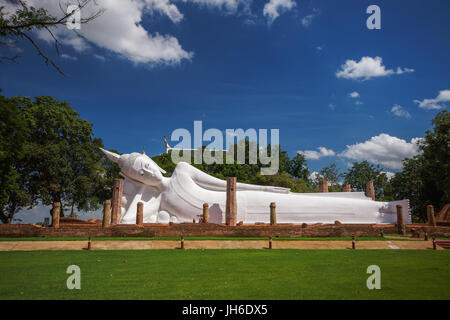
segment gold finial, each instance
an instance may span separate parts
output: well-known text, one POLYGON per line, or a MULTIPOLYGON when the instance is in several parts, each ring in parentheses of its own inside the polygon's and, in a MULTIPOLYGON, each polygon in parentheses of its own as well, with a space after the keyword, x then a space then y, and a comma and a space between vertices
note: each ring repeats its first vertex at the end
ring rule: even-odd
POLYGON ((142 153, 143 154, 145 155, 146 154, 143 146, 142 153))

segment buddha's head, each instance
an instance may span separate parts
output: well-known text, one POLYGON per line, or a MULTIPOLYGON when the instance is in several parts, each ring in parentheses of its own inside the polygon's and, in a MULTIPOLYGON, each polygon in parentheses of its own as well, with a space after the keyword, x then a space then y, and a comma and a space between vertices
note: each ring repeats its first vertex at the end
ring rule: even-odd
POLYGON ((102 152, 105 154, 108 159, 118 164, 121 169, 122 174, 129 178, 140 182, 146 185, 155 186, 159 185, 164 178, 162 174, 166 174, 166 171, 159 167, 151 158, 144 154, 137 153, 125 154, 120 155, 113 152, 108 151, 101 148, 102 152))

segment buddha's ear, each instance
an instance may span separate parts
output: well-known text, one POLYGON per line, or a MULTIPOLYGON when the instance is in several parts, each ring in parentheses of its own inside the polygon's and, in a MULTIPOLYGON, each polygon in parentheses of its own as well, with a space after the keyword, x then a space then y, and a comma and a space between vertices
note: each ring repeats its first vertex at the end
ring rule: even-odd
POLYGON ((113 162, 118 163, 119 159, 120 159, 120 155, 113 152, 108 151, 102 148, 99 149, 106 155, 106 156, 109 160, 113 162))
POLYGON ((163 169, 152 159, 148 156, 149 155, 144 154, 145 157, 147 157, 147 159, 151 161, 153 165, 157 167, 159 171, 163 174, 164 174, 168 173, 163 169))

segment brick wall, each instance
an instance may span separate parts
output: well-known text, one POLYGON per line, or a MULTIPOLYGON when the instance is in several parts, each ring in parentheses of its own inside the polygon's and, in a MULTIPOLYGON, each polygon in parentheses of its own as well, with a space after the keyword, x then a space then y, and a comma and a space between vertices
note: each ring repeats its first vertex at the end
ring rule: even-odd
MULTIPOLYGON (((386 234, 392 234, 396 233, 395 225, 342 224, 312 225, 304 227, 292 224, 227 226, 218 224, 181 223, 169 225, 153 224, 144 224, 144 228, 133 225, 117 225, 107 228, 103 228, 99 225, 66 225, 56 229, 51 227, 47 228, 28 224, 22 224, 0 225, 0 237, 86 237, 90 236, 97 237, 142 237, 187 236, 219 236, 242 237, 266 237, 270 236, 277 237, 348 237, 352 235, 359 236, 378 236, 381 230, 386 234)), ((406 229, 409 234, 412 228, 422 233, 426 231, 431 236, 450 237, 450 226, 440 226, 434 227, 420 224, 406 225, 406 229)))

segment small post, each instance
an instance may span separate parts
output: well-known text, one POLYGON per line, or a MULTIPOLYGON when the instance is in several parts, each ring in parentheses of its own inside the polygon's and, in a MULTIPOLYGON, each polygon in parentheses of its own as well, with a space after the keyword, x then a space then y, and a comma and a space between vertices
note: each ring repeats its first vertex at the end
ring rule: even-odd
POLYGON ((204 203, 203 206, 203 213, 202 222, 205 223, 209 223, 209 207, 208 203, 204 203))
POLYGON ((123 193, 123 184, 124 180, 122 179, 115 179, 114 182, 113 189, 112 202, 111 223, 112 225, 120 223, 121 215, 121 201, 123 193))
POLYGON ((403 216, 403 207, 400 205, 396 205, 397 213, 397 232, 400 234, 405 235, 406 233, 406 231, 403 216))
POLYGON ((143 202, 138 202, 137 205, 136 223, 139 226, 143 226, 143 202))
POLYGON ((269 249, 272 249, 272 236, 269 236, 269 249))
POLYGON ((320 180, 319 183, 319 192, 328 192, 328 182, 325 180, 320 180))
POLYGON ((355 237, 356 236, 352 235, 352 249, 356 249, 355 237))
POLYGON ((343 184, 342 187, 342 192, 351 192, 351 185, 349 184, 343 184))
POLYGON ((89 236, 88 243, 88 245, 87 250, 91 250, 92 248, 91 244, 92 238, 93 237, 89 236))
POLYGON ((275 202, 271 202, 270 205, 270 223, 271 225, 275 225, 277 224, 276 215, 276 204, 275 202))
POLYGON ((384 238, 384 234, 383 230, 381 230, 380 235, 380 237, 384 238))
POLYGON ((61 203, 59 202, 53 202, 52 207, 52 227, 55 228, 59 228, 60 224, 60 215, 61 203))
POLYGON ((181 235, 181 247, 180 245, 181 249, 184 249, 184 237, 185 236, 181 235))
POLYGON ((428 204, 427 209, 428 222, 430 226, 434 226, 434 228, 437 224, 436 223, 436 219, 434 213, 434 209, 433 205, 429 205, 428 204))
POLYGON ((102 227, 105 228, 110 226, 111 218, 111 200, 107 200, 104 202, 103 213, 103 220, 102 227))
POLYGON ((235 177, 229 177, 231 178, 227 178, 226 201, 226 225, 230 226, 234 226, 236 225, 237 215, 236 192, 236 188, 237 178, 235 177))
POLYGON ((433 236, 432 239, 433 246, 433 250, 437 250, 437 246, 435 236, 433 236))
POLYGON ((425 230, 424 235, 424 240, 427 241, 428 241, 428 234, 425 230))
POLYGON ((365 193, 366 197, 369 197, 373 199, 371 200, 375 200, 375 195, 374 184, 373 180, 366 182, 366 186, 365 193))

